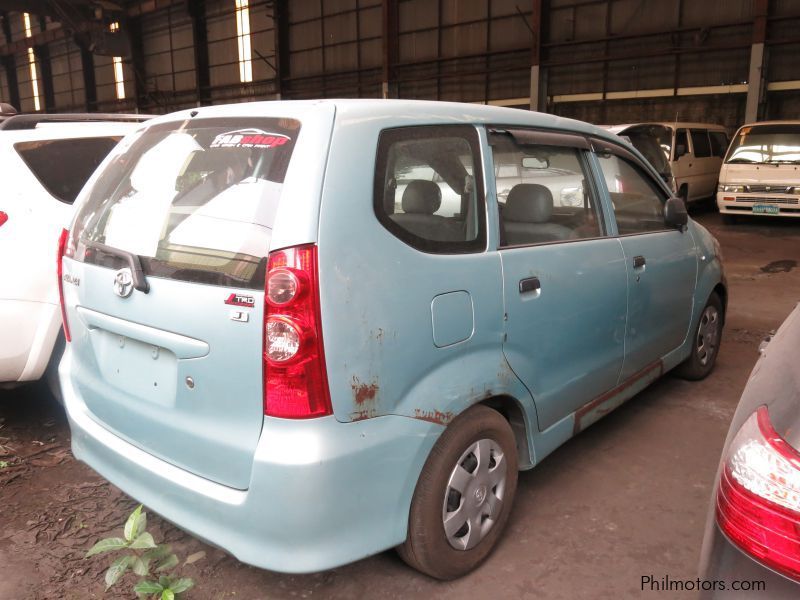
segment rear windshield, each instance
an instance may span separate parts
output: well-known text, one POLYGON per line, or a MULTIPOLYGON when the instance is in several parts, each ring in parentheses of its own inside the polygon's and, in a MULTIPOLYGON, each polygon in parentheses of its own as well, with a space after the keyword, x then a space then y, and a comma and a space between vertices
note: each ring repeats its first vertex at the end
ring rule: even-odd
POLYGON ((76 217, 73 233, 77 259, 112 268, 125 266, 119 258, 85 246, 88 240, 139 255, 146 275, 210 284, 255 288, 262 287, 271 233, 284 179, 300 126, 298 121, 291 119, 236 119, 209 119, 157 125, 147 129, 131 142, 123 142, 129 148, 114 158, 98 179, 76 217))
POLYGON ((747 126, 740 129, 731 143, 725 161, 726 163, 757 164, 769 163, 774 164, 786 163, 795 164, 800 163, 800 125, 780 124, 772 125, 747 126))
POLYGON ((656 125, 643 125, 630 128, 620 132, 619 135, 628 138, 633 146, 644 156, 662 177, 668 179, 671 174, 669 159, 671 148, 671 130, 665 127, 656 125))
POLYGON ((14 148, 25 164, 48 192, 63 203, 72 204, 88 179, 122 137, 113 136, 72 139, 43 140, 17 143, 14 148))

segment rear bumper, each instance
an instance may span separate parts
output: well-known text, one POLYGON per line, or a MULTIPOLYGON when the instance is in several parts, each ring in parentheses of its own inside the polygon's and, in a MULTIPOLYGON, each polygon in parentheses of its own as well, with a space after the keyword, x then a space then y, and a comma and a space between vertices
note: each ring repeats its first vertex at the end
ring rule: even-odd
POLYGON ((49 362, 57 336, 61 328, 60 306, 51 303, 22 300, 14 300, 0 299, 0 331, 4 332, 0 342, 0 383, 34 381, 41 378, 49 362))
POLYGON ((751 598, 768 598, 772 600, 795 599, 800 597, 800 583, 794 582, 764 566, 745 554, 731 543, 715 523, 708 531, 703 546, 703 554, 701 561, 700 579, 709 583, 706 589, 700 593, 699 597, 704 600, 715 600, 751 598))
POLYGON ((149 454, 111 433, 95 420, 68 380, 71 358, 67 350, 60 368, 61 385, 72 434, 72 446, 75 456, 118 487, 160 515, 198 537, 229 552, 243 562, 267 569, 291 573, 306 573, 332 568, 387 549, 405 541, 410 500, 424 461, 443 428, 435 424, 406 417, 390 416, 343 424, 330 417, 301 421, 266 418, 254 459, 249 489, 237 490, 194 475, 149 454))

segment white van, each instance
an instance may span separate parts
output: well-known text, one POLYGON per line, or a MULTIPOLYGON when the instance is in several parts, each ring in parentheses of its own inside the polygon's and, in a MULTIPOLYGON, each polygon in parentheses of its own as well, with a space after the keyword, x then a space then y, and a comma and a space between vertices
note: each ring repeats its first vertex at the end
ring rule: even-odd
POLYGON ((673 189, 677 196, 681 197, 688 203, 713 197, 723 159, 728 143, 727 132, 723 126, 713 124, 680 122, 670 123, 661 122, 621 125, 606 127, 609 131, 627 139, 645 156, 673 189))
POLYGON ((744 125, 737 131, 729 148, 720 173, 717 200, 719 211, 730 219, 742 214, 795 217, 800 217, 800 121, 772 121, 744 125))

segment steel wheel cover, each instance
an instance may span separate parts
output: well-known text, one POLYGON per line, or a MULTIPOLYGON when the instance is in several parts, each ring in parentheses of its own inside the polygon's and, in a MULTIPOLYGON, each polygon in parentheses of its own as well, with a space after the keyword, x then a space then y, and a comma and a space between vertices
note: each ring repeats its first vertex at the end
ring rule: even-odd
POLYGON ((489 439, 481 439, 473 444, 463 452, 451 472, 444 495, 442 518, 445 534, 450 545, 457 550, 468 550, 474 547, 488 534, 499 518, 503 510, 507 471, 507 461, 501 447, 496 441, 489 439))
POLYGON ((719 311, 713 306, 707 306, 701 316, 697 334, 695 350, 699 361, 701 365, 706 366, 713 357, 716 352, 718 346, 719 330, 719 311))

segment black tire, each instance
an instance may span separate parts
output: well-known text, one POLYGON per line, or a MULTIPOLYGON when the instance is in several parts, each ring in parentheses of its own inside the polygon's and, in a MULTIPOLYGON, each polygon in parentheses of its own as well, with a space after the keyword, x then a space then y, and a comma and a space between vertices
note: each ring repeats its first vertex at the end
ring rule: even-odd
POLYGON ((724 324, 724 312, 721 300, 716 293, 712 292, 703 310, 696 326, 692 334, 692 349, 690 357, 675 369, 675 374, 683 379, 692 380, 701 380, 708 376, 714 368, 720 345, 724 324))
POLYGON ((501 535, 510 514, 517 485, 518 467, 516 444, 512 430, 505 418, 496 411, 478 404, 457 417, 442 434, 430 453, 416 486, 411 506, 407 539, 397 550, 402 559, 412 567, 437 579, 448 580, 462 576, 476 568, 492 551, 501 535), (465 514, 479 512, 475 520, 465 520, 462 527, 451 533, 451 539, 465 549, 457 549, 449 540, 445 530, 444 519, 446 514, 450 514, 455 527, 465 514), (450 487, 451 477, 459 464, 466 474, 468 483, 463 494, 450 487), (488 470, 483 474, 479 455, 490 447, 488 470), (497 470, 505 461, 505 480, 491 487, 493 481, 503 474, 497 470), (497 516, 491 514, 498 496, 502 499, 497 516), (477 521, 482 525, 474 531, 472 523, 477 521), (488 510, 491 517, 481 513, 488 510), (485 444, 488 439, 495 445, 485 444), (498 449, 502 456, 498 462, 498 449), (488 484, 480 483, 492 479, 488 484))

